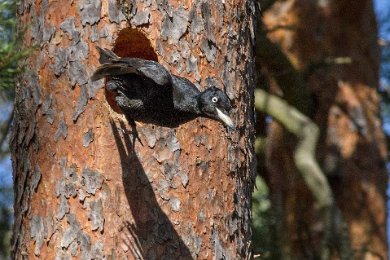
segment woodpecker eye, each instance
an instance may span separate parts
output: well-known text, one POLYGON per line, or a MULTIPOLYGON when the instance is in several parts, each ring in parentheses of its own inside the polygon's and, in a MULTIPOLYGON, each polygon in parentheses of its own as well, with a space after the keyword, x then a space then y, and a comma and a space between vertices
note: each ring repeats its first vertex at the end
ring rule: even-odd
POLYGON ((211 101, 214 103, 216 103, 218 100, 218 98, 216 97, 212 97, 211 101))

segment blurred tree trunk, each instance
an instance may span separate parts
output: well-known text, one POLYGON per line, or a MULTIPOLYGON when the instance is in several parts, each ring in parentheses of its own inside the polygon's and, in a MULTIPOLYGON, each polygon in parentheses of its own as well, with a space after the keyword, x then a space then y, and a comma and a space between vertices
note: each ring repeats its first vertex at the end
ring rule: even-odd
MULTIPOLYGON (((384 136, 382 131, 377 90, 379 82, 379 50, 377 44, 377 29, 372 1, 367 0, 315 1, 290 0, 276 2, 264 15, 263 22, 268 30, 267 36, 281 47, 302 79, 306 89, 301 90, 296 83, 296 91, 313 91, 313 100, 302 99, 296 102, 284 89, 282 85, 276 86, 275 82, 281 83, 280 77, 288 76, 289 70, 267 68, 276 81, 271 82, 272 89, 278 93, 282 90, 286 100, 312 117, 322 130, 322 136, 318 146, 318 159, 332 187, 336 201, 348 226, 345 230, 349 235, 350 241, 341 241, 337 238, 341 229, 332 229, 332 237, 328 245, 334 258, 340 258, 341 243, 350 243, 354 259, 387 259, 386 206, 387 173, 386 168, 387 153, 384 136), (314 103, 308 110, 305 102, 314 103)), ((293 157, 295 142, 278 124, 272 123, 268 130, 268 144, 266 150, 267 169, 266 180, 270 187, 274 216, 279 220, 273 229, 282 249, 280 257, 284 259, 319 259, 321 250, 321 238, 324 233, 322 217, 314 204, 311 194, 294 166, 293 157)), ((261 63, 266 64, 273 61, 261 56, 261 63)))
POLYGON ((26 61, 27 69, 20 77, 16 91, 15 121, 11 143, 15 185, 15 219, 13 245, 13 258, 67 259, 71 256, 84 259, 123 259, 126 255, 130 259, 242 259, 251 257, 251 236, 250 213, 254 169, 253 154, 253 38, 252 21, 254 10, 252 1, 179 2, 175 1, 119 1, 119 8, 114 0, 40 1, 24 0, 18 6, 19 25, 30 25, 25 36, 25 46, 35 45, 39 48, 26 61), (91 82, 89 77, 98 65, 96 45, 112 49, 120 55, 157 59, 174 73, 187 77, 201 88, 213 85, 223 88, 234 102, 234 120, 238 127, 237 131, 229 132, 221 124, 201 117, 174 129, 139 123, 137 127, 141 142, 132 142, 131 130, 124 116, 115 112, 108 94, 104 96, 103 81, 91 82), (128 26, 128 21, 134 29, 120 30, 128 26))

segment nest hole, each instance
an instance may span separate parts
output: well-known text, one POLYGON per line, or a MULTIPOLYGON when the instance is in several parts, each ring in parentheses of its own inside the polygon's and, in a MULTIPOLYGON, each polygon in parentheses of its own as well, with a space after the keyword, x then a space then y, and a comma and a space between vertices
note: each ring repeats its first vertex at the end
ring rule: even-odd
POLYGON ((114 45, 113 51, 120 57, 125 57, 142 58, 142 59, 158 61, 157 55, 154 49, 151 44, 150 40, 145 36, 145 34, 138 30, 133 28, 125 28, 120 31, 114 45))
MULTIPOLYGON (((121 57, 126 57, 139 58, 149 60, 158 61, 158 57, 154 49, 151 44, 150 40, 147 38, 145 34, 138 30, 134 28, 125 28, 120 31, 114 45, 112 51, 121 57)), ((105 95, 108 102, 113 110, 118 113, 123 114, 123 113, 116 103, 115 100, 116 93, 111 92, 105 89, 105 95)))

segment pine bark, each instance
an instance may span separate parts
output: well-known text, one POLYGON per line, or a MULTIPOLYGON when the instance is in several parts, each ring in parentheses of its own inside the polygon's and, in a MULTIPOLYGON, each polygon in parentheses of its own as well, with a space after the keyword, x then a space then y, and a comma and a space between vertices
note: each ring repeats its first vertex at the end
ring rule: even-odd
POLYGON ((354 259, 387 259, 386 197, 387 177, 386 163, 387 153, 381 123, 377 90, 379 81, 379 50, 377 44, 377 30, 372 1, 366 0, 352 1, 277 1, 270 11, 263 16, 266 27, 272 30, 268 35, 272 41, 278 43, 287 55, 297 71, 305 75, 305 83, 308 89, 313 92, 314 106, 309 113, 322 130, 317 157, 331 185, 337 203, 347 224, 347 229, 333 229, 331 243, 322 246, 320 240, 324 233, 320 212, 316 208, 310 192, 297 172, 292 159, 295 142, 291 140, 279 126, 273 123, 269 130, 270 141, 267 149, 268 167, 267 180, 270 185, 275 214, 281 221, 275 227, 275 232, 284 245, 282 249, 283 259, 316 259, 320 257, 321 247, 326 246, 331 250, 333 259, 341 258, 342 247, 350 247, 354 259), (339 230, 344 230, 349 236, 349 241, 340 240, 339 230), (338 64, 337 56, 350 61, 350 64, 338 64))
POLYGON ((19 79, 16 92, 14 125, 11 144, 15 186, 15 217, 13 247, 13 258, 68 259, 72 256, 83 259, 192 259, 242 259, 251 257, 251 234, 250 213, 254 171, 253 146, 253 80, 254 76, 253 51, 253 24, 254 6, 252 1, 140 1, 96 1, 80 0, 72 1, 20 1, 18 8, 19 26, 28 25, 24 41, 26 46, 36 45, 38 49, 25 61, 26 69, 19 79), (236 131, 228 131, 221 123, 200 117, 175 129, 136 122, 140 140, 133 140, 132 129, 105 91, 103 81, 91 82, 90 76, 99 65, 96 45, 112 49, 121 55, 156 59, 173 73, 186 77, 202 89, 212 85, 223 88, 234 103, 233 119, 237 126, 236 131))

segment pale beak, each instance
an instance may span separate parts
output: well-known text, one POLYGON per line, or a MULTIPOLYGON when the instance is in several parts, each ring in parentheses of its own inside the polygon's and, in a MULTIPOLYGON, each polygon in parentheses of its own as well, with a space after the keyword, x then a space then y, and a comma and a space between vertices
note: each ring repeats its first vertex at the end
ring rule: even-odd
POLYGON ((226 114, 220 110, 221 109, 216 108, 218 118, 226 125, 229 127, 235 129, 234 124, 231 118, 226 114))

